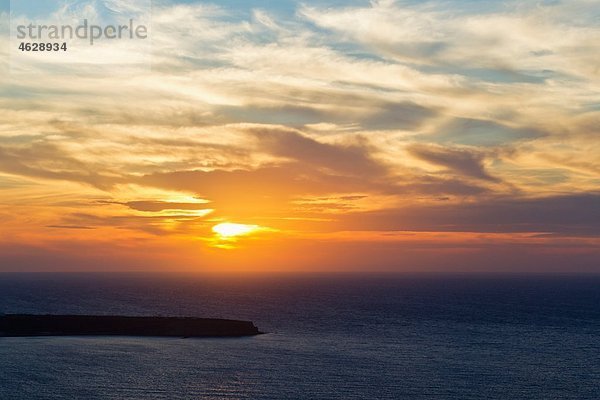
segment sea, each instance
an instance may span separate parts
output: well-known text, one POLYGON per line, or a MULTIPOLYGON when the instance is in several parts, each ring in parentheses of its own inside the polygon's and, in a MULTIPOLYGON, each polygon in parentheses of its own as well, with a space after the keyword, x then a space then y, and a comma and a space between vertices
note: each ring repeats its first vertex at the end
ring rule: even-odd
POLYGON ((42 337, 30 338, 0 338, 0 400, 68 399, 277 399, 462 399, 600 399, 600 276, 539 275, 399 274, 341 274, 229 276, 225 277, 166 274, 0 274, 0 313, 75 314, 208 317, 250 320, 267 334, 243 338, 42 337))

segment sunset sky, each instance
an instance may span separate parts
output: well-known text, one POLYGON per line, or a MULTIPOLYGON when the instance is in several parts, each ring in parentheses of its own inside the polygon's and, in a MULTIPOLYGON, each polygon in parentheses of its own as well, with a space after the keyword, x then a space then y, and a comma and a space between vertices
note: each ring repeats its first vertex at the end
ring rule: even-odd
MULTIPOLYGON (((420 1, 231 1, 154 1, 149 15, 151 48, 139 48, 127 40, 94 47, 94 60, 87 62, 46 62, 8 58, 16 43, 9 40, 8 1, 2 1, 0 101, 0 271, 124 271, 135 270, 221 272, 240 271, 503 271, 600 272, 600 2, 595 0, 499 1, 450 0, 420 1), (126 58, 142 50, 147 53, 129 63, 126 58)), ((88 1, 90 16, 101 6, 117 7, 113 1, 88 1)), ((146 2, 130 1, 142 16, 146 2)), ((57 13, 64 2, 55 1, 57 13)))

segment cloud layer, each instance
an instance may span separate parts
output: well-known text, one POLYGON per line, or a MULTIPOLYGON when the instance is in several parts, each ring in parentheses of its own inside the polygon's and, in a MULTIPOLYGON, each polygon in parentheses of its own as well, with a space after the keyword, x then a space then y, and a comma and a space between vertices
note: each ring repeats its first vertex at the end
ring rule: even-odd
MULTIPOLYGON (((94 257, 113 253, 117 269, 178 264, 193 270, 246 262, 254 268, 265 268, 271 254, 273 269, 284 269, 284 254, 312 252, 314 257, 298 256, 291 269, 366 267, 375 259, 374 270, 445 269, 440 262, 418 250, 424 247, 441 257, 453 253, 453 269, 478 269, 486 255, 528 247, 513 269, 543 270, 551 248, 561 248, 561 261, 571 256, 579 270, 595 269, 592 260, 598 253, 600 202, 600 75, 595 57, 600 51, 600 35, 593 1, 516 2, 422 2, 379 0, 364 4, 323 4, 317 1, 237 9, 225 3, 161 2, 152 10, 152 64, 122 64, 107 51, 105 65, 30 62, 1 75, 0 122, 0 262, 5 270, 37 269, 49 253, 48 269, 67 263, 70 269, 82 268, 85 249, 94 257), (269 228, 259 235, 238 241, 235 252, 216 247, 211 227, 220 222, 246 223, 269 228)), ((498 262, 489 268, 511 268, 498 262)), ((4 35, 0 50, 9 45, 4 35)))

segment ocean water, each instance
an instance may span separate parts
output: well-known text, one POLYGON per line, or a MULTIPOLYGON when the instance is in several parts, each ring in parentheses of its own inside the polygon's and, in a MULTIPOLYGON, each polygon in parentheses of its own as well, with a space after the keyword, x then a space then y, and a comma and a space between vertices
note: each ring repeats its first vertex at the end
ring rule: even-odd
POLYGON ((0 313, 69 313, 216 317, 253 320, 267 334, 251 338, 217 339, 142 338, 122 337, 0 338, 0 399, 312 399, 600 399, 600 277, 388 275, 288 276, 230 278, 142 275, 0 274, 0 313))

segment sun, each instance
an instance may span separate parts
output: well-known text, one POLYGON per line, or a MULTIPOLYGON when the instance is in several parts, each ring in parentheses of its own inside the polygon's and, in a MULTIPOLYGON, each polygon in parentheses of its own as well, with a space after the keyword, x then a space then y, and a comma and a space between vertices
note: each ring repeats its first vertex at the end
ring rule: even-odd
POLYGON ((212 227, 212 231, 218 235, 223 238, 231 238, 239 236, 244 236, 252 233, 259 230, 261 228, 256 225, 250 225, 231 223, 221 223, 212 227))

